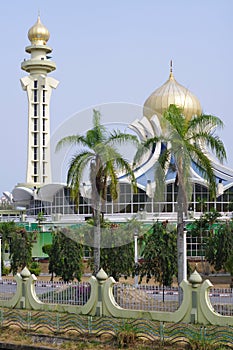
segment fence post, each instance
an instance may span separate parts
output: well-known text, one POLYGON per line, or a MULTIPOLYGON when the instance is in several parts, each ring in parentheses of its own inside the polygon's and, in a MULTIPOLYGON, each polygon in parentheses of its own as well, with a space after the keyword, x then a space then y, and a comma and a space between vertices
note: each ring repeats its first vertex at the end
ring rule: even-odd
POLYGON ((189 280, 189 281, 192 285, 192 307, 191 311, 190 318, 191 323, 197 323, 198 319, 198 311, 199 297, 199 293, 200 285, 202 282, 202 278, 195 268, 193 273, 190 275, 189 280))
POLYGON ((105 282, 108 278, 108 277, 104 270, 101 268, 98 273, 97 272, 96 278, 98 282, 98 297, 96 309, 96 316, 102 316, 103 312, 103 286, 105 282))
POLYGON ((27 267, 23 267, 25 268, 21 271, 20 275, 22 279, 22 286, 20 304, 20 308, 25 309, 27 305, 27 284, 28 280, 31 275, 31 274, 27 267))

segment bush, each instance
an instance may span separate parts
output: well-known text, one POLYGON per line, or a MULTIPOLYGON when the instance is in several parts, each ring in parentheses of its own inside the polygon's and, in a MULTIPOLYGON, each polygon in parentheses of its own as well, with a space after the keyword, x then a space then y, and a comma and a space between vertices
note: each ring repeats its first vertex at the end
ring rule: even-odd
POLYGON ((30 272, 36 276, 39 276, 41 272, 41 270, 40 266, 38 262, 35 261, 31 263, 29 269, 30 272))

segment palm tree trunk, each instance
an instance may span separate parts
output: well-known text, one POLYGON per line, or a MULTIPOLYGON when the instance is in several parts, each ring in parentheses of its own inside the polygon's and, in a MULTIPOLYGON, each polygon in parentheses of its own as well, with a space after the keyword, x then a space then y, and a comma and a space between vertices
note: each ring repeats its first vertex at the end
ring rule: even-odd
POLYGON ((100 241, 101 237, 100 212, 100 204, 98 200, 97 199, 96 207, 94 211, 94 271, 93 273, 95 277, 100 269, 100 241))
POLYGON ((180 191, 179 189, 177 200, 177 206, 178 204, 177 213, 177 256, 178 274, 178 278, 179 294, 178 298, 179 304, 180 305, 182 301, 182 289, 180 288, 180 284, 184 278, 184 211, 183 204, 184 206, 183 199, 183 195, 182 190, 180 191))

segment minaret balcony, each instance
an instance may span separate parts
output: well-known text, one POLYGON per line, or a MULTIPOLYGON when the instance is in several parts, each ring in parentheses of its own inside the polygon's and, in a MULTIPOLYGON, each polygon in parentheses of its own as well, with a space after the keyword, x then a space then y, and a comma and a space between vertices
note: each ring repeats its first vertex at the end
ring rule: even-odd
POLYGON ((26 72, 30 73, 34 71, 41 70, 45 71, 48 73, 53 71, 56 69, 56 65, 55 62, 48 60, 38 60, 34 59, 32 60, 26 60, 21 63, 21 69, 26 71, 26 72))

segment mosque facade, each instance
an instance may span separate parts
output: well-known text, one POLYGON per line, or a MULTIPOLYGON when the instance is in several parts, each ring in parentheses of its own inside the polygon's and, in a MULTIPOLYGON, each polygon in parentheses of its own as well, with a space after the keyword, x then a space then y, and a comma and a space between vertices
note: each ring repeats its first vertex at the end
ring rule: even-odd
MULTIPOLYGON (((91 199, 88 184, 82 186, 79 207, 74 204, 71 198, 69 188, 64 184, 52 182, 50 151, 50 99, 52 90, 57 87, 59 81, 47 75, 56 69, 56 65, 49 55, 52 50, 47 44, 50 35, 48 29, 43 25, 39 16, 36 24, 29 30, 28 35, 31 45, 26 47, 26 52, 32 56, 28 59, 23 61, 21 67, 28 75, 21 79, 22 88, 27 92, 28 102, 28 128, 27 173, 25 183, 16 185, 12 192, 13 204, 17 207, 24 207, 28 216, 35 216, 41 211, 53 221, 83 220, 92 215, 91 199)), ((120 189, 118 199, 113 202, 109 195, 102 209, 105 216, 112 220, 118 220, 128 218, 136 214, 142 219, 149 220, 157 218, 176 219, 177 206, 176 208, 177 187, 175 183, 175 174, 167 170, 166 179, 166 188, 163 199, 159 202, 154 199, 155 184, 154 179, 154 168, 161 151, 162 144, 157 143, 151 152, 144 158, 135 171, 138 187, 138 193, 133 193, 131 186, 125 176, 119 177, 120 189)), ((138 136, 141 142, 160 133, 160 118, 165 110, 172 104, 181 107, 186 118, 190 118, 203 112, 198 98, 186 88, 176 81, 171 63, 169 78, 163 85, 155 90, 147 99, 144 104, 142 117, 132 122, 129 126, 138 136)), ((193 162, 190 180, 193 187, 192 198, 188 208, 190 217, 197 217, 204 211, 209 211, 213 208, 229 216, 232 210, 231 205, 233 201, 233 170, 217 162, 206 148, 208 156, 212 162, 215 175, 218 193, 216 201, 211 200, 206 182, 193 162)))

